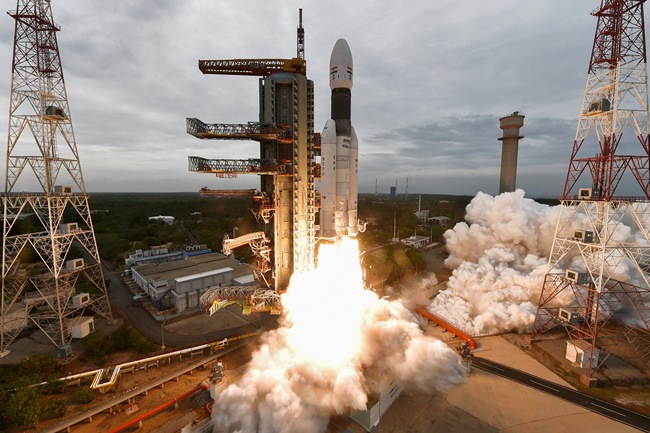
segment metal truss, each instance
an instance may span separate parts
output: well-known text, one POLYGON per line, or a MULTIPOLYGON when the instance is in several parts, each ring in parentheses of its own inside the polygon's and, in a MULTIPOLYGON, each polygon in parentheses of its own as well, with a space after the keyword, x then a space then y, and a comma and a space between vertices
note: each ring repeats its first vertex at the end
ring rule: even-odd
POLYGON ((210 159, 194 156, 188 157, 189 171, 193 172, 208 173, 213 173, 217 175, 224 174, 236 175, 241 174, 278 175, 291 173, 291 168, 274 160, 254 159, 210 159))
POLYGON ((620 342, 626 341, 636 350, 640 360, 650 369, 650 237, 650 163, 648 95, 643 0, 601 0, 601 6, 591 14, 598 19, 580 116, 574 142, 560 208, 560 214, 532 333, 533 339, 558 326, 565 329, 570 339, 585 341, 591 348, 590 357, 601 351, 597 362, 589 358, 588 375, 597 371, 620 342), (632 174, 642 192, 639 197, 614 196, 623 176, 628 172, 632 174), (625 129, 631 129, 638 141, 637 154, 621 154, 620 147, 625 129), (579 189, 577 196, 572 193, 583 177, 589 177, 588 188, 579 189))
POLYGON ((600 8, 592 13, 598 20, 583 101, 564 190, 563 198, 570 198, 571 192, 585 171, 591 175, 594 193, 604 200, 612 199, 615 191, 625 171, 631 171, 646 196, 650 198, 650 177, 648 159, 650 153, 649 140, 648 91, 643 6, 644 0, 602 0, 600 8), (632 129, 639 142, 639 155, 617 155, 623 132, 628 127, 632 129), (595 156, 582 156, 594 148, 598 151, 595 156))
POLYGON ((253 196, 254 205, 251 210, 257 221, 262 221, 266 224, 268 224, 273 216, 275 212, 275 207, 266 193, 260 193, 260 194, 253 196))
POLYGON ((22 330, 32 324, 41 329, 57 348, 69 345, 72 337, 68 325, 71 317, 82 314, 88 309, 112 321, 112 316, 88 203, 66 92, 56 35, 60 28, 52 19, 51 3, 47 0, 18 0, 16 10, 9 13, 15 20, 14 47, 5 179, 2 264, 2 290, 0 312, 0 355, 8 353, 8 348, 22 330), (74 301, 77 283, 83 280, 94 286, 83 302, 74 301), (41 190, 16 192, 22 180, 38 184, 41 190), (83 257, 69 257, 73 244, 83 257), (27 224, 19 223, 31 214, 34 221, 27 224), (29 256, 37 258, 37 263, 28 263, 29 256))
POLYGON ((245 315, 254 312, 269 312, 272 314, 279 314, 282 309, 280 294, 274 290, 254 287, 246 287, 230 286, 228 287, 213 287, 207 290, 200 298, 200 302, 206 309, 207 314, 211 315, 224 308, 235 303, 241 305, 245 315))
POLYGON ((298 73, 304 75, 306 74, 306 63, 304 59, 300 58, 295 58, 291 59, 238 59, 216 60, 199 60, 199 68, 202 73, 207 74, 241 75, 258 76, 267 76, 277 72, 285 72, 298 73))
POLYGON ((207 124, 196 118, 187 118, 186 123, 187 133, 198 138, 203 139, 240 140, 277 140, 281 141, 286 140, 290 140, 291 132, 288 128, 281 128, 273 124, 269 124, 257 122, 249 122, 246 124, 207 124))
POLYGON ((271 249, 269 245, 270 240, 263 231, 261 232, 255 232, 247 234, 231 239, 225 234, 222 244, 223 255, 230 255, 233 249, 237 248, 244 245, 249 245, 256 259, 256 265, 255 274, 258 279, 265 282, 268 287, 269 283, 266 275, 271 269, 271 249))
POLYGON ((532 334, 535 338, 559 326, 565 329, 570 339, 583 340, 591 344, 593 354, 598 349, 603 353, 595 367, 589 369, 590 374, 598 370, 621 341, 627 341, 636 350, 640 360, 650 369, 650 345, 643 343, 650 341, 650 226, 650 204, 646 201, 620 201, 614 202, 583 200, 562 200, 555 238, 549 260, 549 272, 545 277, 532 334), (621 231, 627 234, 628 227, 638 234, 633 242, 619 237, 621 231), (624 270, 635 283, 618 280, 624 270), (575 267, 563 273, 557 271, 571 266, 575 267))

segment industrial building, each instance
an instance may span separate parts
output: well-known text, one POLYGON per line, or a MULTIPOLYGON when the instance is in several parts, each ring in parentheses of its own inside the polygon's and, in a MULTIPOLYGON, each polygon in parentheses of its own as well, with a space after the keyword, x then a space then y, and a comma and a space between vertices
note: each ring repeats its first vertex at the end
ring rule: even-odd
POLYGON ((174 248, 166 247, 154 248, 147 250, 138 249, 125 260, 125 267, 128 271, 133 266, 138 266, 153 263, 161 263, 181 260, 192 256, 211 253, 213 251, 207 248, 207 245, 202 244, 200 245, 187 245, 182 248, 174 248))
POLYGON ((171 262, 138 266, 132 268, 132 277, 135 282, 146 294, 157 305, 175 308, 180 312, 201 306, 199 300, 202 294, 211 287, 218 286, 244 286, 255 284, 253 273, 250 267, 235 260, 219 253, 211 253, 196 256, 192 256, 182 260, 171 262))

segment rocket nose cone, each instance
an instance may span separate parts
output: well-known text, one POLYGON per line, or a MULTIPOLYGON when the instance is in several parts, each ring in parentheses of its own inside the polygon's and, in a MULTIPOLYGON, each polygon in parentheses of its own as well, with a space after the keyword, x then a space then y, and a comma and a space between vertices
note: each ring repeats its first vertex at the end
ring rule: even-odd
POLYGON ((350 47, 345 39, 338 39, 335 44, 330 57, 330 88, 352 88, 353 66, 353 62, 350 47))

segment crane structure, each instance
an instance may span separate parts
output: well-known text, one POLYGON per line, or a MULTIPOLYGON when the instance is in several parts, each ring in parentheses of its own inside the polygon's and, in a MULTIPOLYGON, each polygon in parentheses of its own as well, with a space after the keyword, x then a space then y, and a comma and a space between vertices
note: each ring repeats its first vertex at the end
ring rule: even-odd
POLYGON ((255 174, 260 176, 259 194, 254 197, 252 210, 257 219, 265 222, 265 236, 270 239, 272 246, 270 276, 262 279, 279 292, 285 290, 294 271, 306 271, 313 268, 315 260, 315 217, 317 210, 315 179, 318 172, 315 160, 317 146, 313 128, 314 120, 314 83, 307 79, 304 55, 304 30, 302 26, 302 12, 300 11, 297 56, 291 59, 253 59, 199 60, 199 70, 205 74, 258 76, 259 80, 260 109, 258 121, 244 124, 207 124, 197 119, 188 118, 186 125, 189 134, 201 139, 236 140, 254 140, 260 143, 260 158, 232 159, 209 159, 192 155, 188 159, 190 172, 210 173, 220 177, 236 177, 241 174, 255 174))
POLYGON ((95 235, 68 103, 57 38, 60 27, 53 21, 50 0, 18 0, 16 10, 8 12, 15 21, 5 185, 3 200, 2 288, 0 311, 0 356, 9 354, 9 347, 21 331, 32 325, 39 327, 64 356, 68 354, 73 333, 77 334, 82 323, 88 332, 94 329, 94 318, 83 315, 92 312, 110 320, 112 316, 95 235))
POLYGON ((644 367, 650 371, 650 147, 645 33, 643 7, 645 0, 601 0, 599 8, 591 13, 597 18, 597 23, 583 101, 560 207, 560 213, 532 332, 533 341, 552 329, 563 327, 571 340, 578 342, 585 349, 583 363, 589 378, 600 368, 621 342, 627 341, 636 352, 644 367), (615 195, 620 184, 638 194, 615 195), (637 236, 625 236, 630 227, 637 236))

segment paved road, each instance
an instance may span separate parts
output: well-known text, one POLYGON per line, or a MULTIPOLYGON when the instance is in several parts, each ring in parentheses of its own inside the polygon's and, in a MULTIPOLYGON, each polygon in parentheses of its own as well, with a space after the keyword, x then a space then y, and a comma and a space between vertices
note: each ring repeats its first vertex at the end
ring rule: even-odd
POLYGON ((472 366, 491 373, 497 375, 501 376, 578 405, 586 409, 638 429, 645 432, 650 432, 650 417, 641 414, 611 403, 579 392, 572 389, 540 378, 506 366, 501 364, 478 357, 473 357, 472 362, 472 366))
MULTIPOLYGON (((112 273, 103 262, 102 265, 105 279, 110 281, 108 292, 111 305, 113 309, 118 309, 124 312, 128 318, 129 323, 137 329, 147 338, 157 344, 162 344, 161 329, 161 323, 155 319, 142 307, 133 305, 132 293, 119 276, 112 273)), ((249 332, 257 331, 257 326, 251 324, 213 332, 202 333, 198 330, 190 335, 174 333, 166 327, 164 331, 164 341, 166 347, 185 347, 198 345, 215 341, 249 332)))

